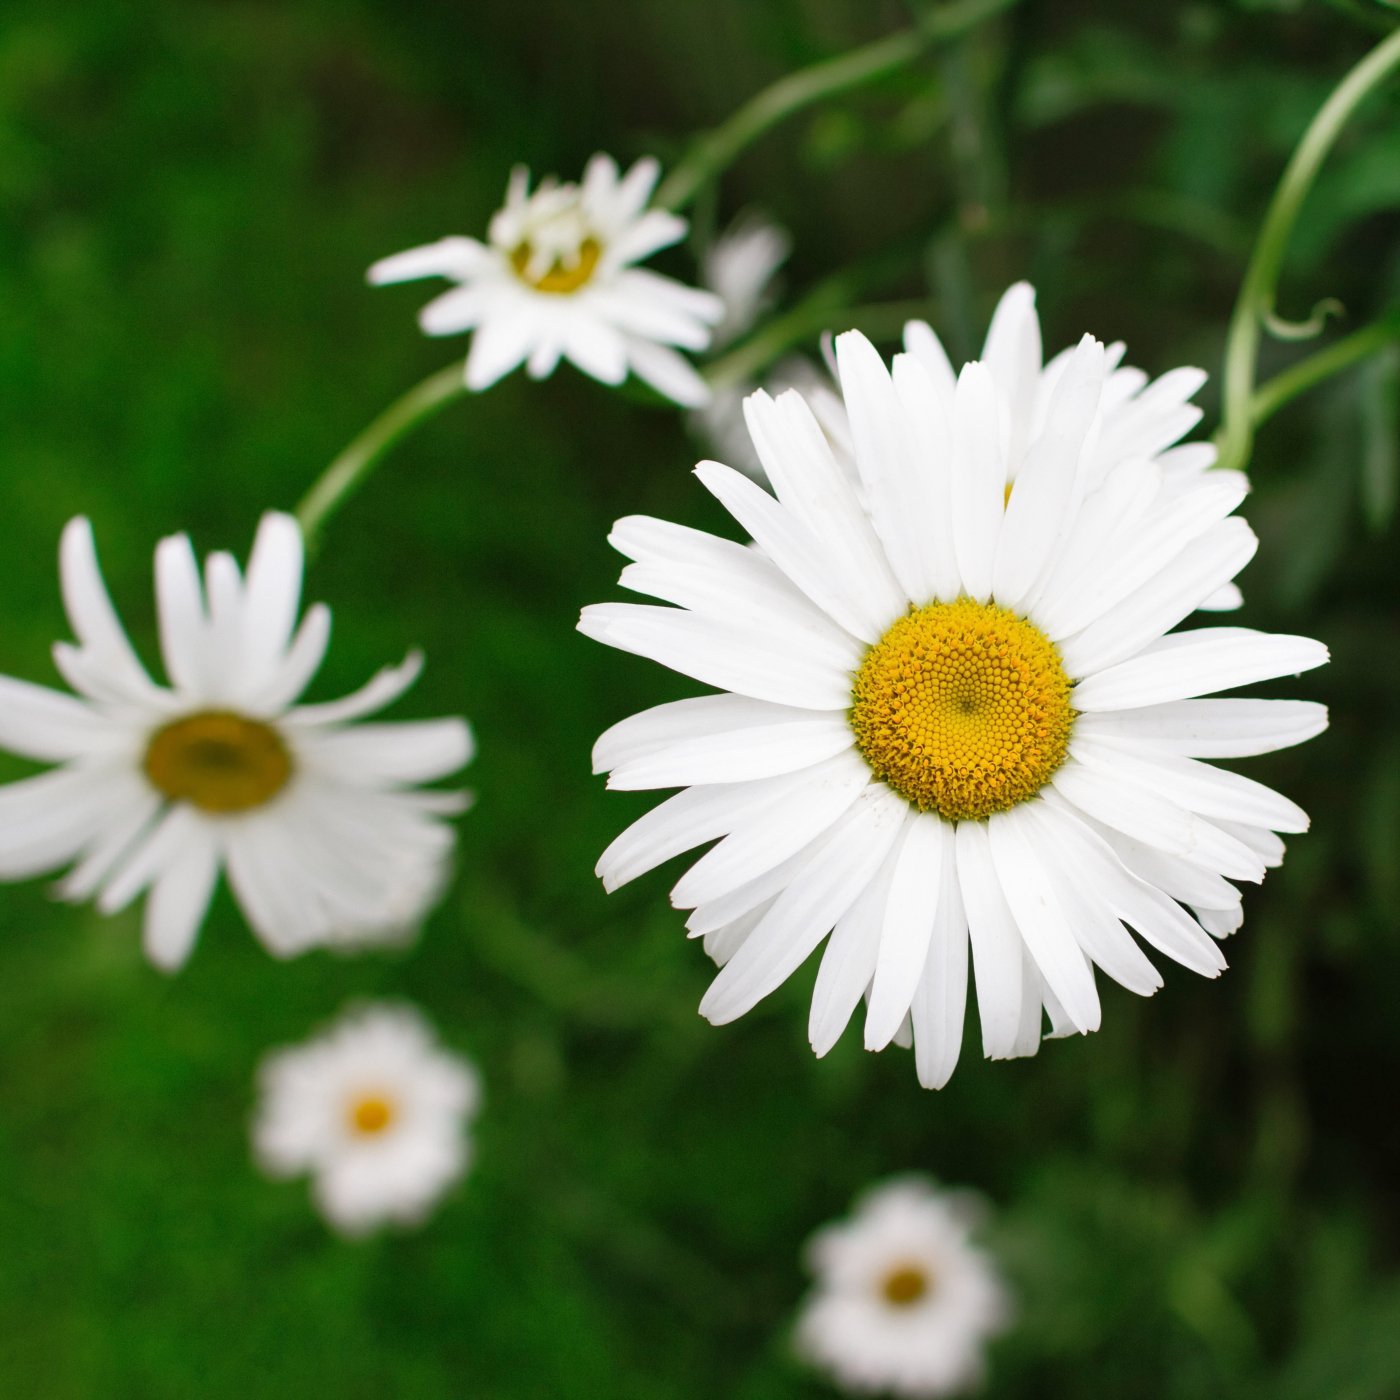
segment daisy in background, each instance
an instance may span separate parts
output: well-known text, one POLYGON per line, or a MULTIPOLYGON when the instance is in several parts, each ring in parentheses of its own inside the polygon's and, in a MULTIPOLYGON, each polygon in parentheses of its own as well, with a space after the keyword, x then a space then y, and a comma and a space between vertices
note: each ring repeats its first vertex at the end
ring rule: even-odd
POLYGON ((342 700, 295 705, 322 662, 330 634, 330 613, 318 603, 298 623, 303 567, 302 533, 290 515, 269 512, 259 526, 245 577, 227 552, 208 555, 202 576, 187 535, 162 539, 154 555, 160 640, 169 687, 152 682, 123 631, 100 574, 90 523, 77 517, 64 528, 60 550, 62 591, 76 644, 56 643, 54 661, 75 695, 0 676, 0 746, 57 769, 0 787, 0 878, 22 879, 71 866, 55 893, 114 914, 146 891, 143 946, 151 961, 166 971, 181 967, 190 952, 222 871, 247 919, 271 953, 285 957, 322 944, 365 944, 410 934, 442 887, 454 837, 443 817, 466 807, 464 795, 416 787, 459 770, 471 756, 471 734, 462 719, 354 724, 388 705, 412 684, 422 667, 417 652, 342 700))
POLYGON ((999 304, 982 358, 955 374, 931 329, 915 324, 891 369, 859 332, 838 338, 837 359, 857 478, 852 481, 801 395, 755 393, 745 404, 750 431, 775 496, 725 465, 703 462, 696 473, 753 540, 755 548, 647 517, 619 520, 610 541, 631 560, 621 584, 676 606, 605 604, 584 609, 581 631, 717 687, 720 693, 663 705, 616 724, 595 745, 594 764, 616 789, 684 788, 629 828, 603 853, 597 871, 610 890, 677 855, 718 839, 671 893, 721 970, 700 1006, 715 1025, 736 1019, 777 988, 825 942, 811 1009, 810 1037, 817 1055, 829 1051, 864 997, 867 1049, 912 1031, 919 1081, 941 1087, 959 1058, 970 971, 975 979, 984 1052, 993 1059, 1035 1053, 1047 1011, 1054 1034, 1089 1033, 1101 1022, 1095 968, 1139 994, 1152 994, 1163 980, 1138 941, 1210 978, 1226 966, 1216 942, 1243 922, 1239 881, 1256 882, 1284 856, 1279 834, 1305 830, 1306 814, 1266 786, 1202 760, 1247 757, 1298 743, 1326 727, 1325 707, 1302 701, 1201 698, 1323 664, 1327 650, 1317 641, 1232 627, 1173 628, 1230 587, 1257 544, 1236 510, 1248 488, 1240 473, 1212 471, 1209 445, 1174 445, 1200 415, 1187 401, 1205 376, 1178 369, 1149 384, 1091 336, 1044 365, 1031 289, 1019 284, 999 304))
POLYGON ((259 1068, 259 1100, 252 1127, 254 1153, 265 1172, 278 1178, 310 1174, 315 1204, 331 1225, 346 1235, 359 1235, 387 1222, 413 1226, 424 1220, 447 1189, 465 1173, 472 1156, 467 1129, 481 1102, 479 1076, 465 1059, 440 1047, 424 1018, 411 1006, 377 1003, 352 1008, 322 1034, 303 1044, 269 1053, 259 1068))
POLYGON ((807 1254, 816 1285, 800 1310, 794 1340, 803 1360, 827 1373, 840 1388, 853 1393, 886 1393, 915 1400, 961 1394, 981 1384, 987 1342, 1009 1325, 1010 1305, 994 1262, 971 1238, 983 1212, 980 1201, 968 1193, 940 1190, 928 1178, 912 1176, 893 1179, 863 1194, 849 1219, 824 1226, 809 1242, 807 1254))
POLYGON ((679 350, 704 351, 725 309, 719 297, 634 265, 684 238, 688 222, 670 211, 646 207, 660 172, 655 159, 641 159, 622 177, 610 156, 593 156, 579 185, 546 179, 530 193, 528 170, 518 166, 511 175, 506 202, 490 221, 487 243, 457 235, 383 259, 368 270, 374 285, 441 276, 460 284, 429 303, 420 314, 420 326, 429 336, 474 332, 466 367, 466 382, 473 390, 484 390, 523 362, 532 379, 548 377, 562 357, 604 384, 620 385, 630 372, 682 406, 696 407, 707 401, 710 391, 679 350))

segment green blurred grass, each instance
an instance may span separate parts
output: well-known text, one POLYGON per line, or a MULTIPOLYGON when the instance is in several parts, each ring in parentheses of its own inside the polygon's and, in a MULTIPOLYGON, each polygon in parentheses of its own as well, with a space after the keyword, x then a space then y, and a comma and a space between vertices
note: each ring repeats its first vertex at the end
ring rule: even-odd
MULTIPOLYGON (((578 605, 615 594, 607 525, 632 511, 719 526, 686 468, 702 453, 666 411, 645 411, 564 370, 542 387, 515 380, 452 410, 405 446, 333 525, 309 586, 337 615, 324 695, 422 643, 430 667, 400 714, 467 713, 481 740, 455 886, 412 954, 272 962, 222 901, 187 971, 168 981, 140 962, 135 922, 52 905, 37 882, 0 896, 0 1394, 142 1400, 197 1396, 796 1397, 828 1393, 789 1361, 784 1330, 802 1288, 800 1242, 874 1177, 916 1167, 988 1193, 1022 1317, 994 1356, 992 1395, 1377 1400, 1400 1394, 1395 1012, 1400 785, 1394 522, 1394 362, 1339 381, 1263 433, 1248 516, 1264 538, 1243 622, 1322 636, 1337 658, 1327 672, 1275 690, 1329 701, 1334 729, 1306 750, 1248 764, 1309 807, 1316 826, 1258 892, 1218 984, 1175 970, 1150 1004, 1108 987, 1103 1032, 1012 1065, 981 1062, 972 1017, 963 1065, 939 1096, 918 1090, 907 1054, 864 1055, 852 1039, 818 1065, 804 1044, 809 972, 737 1025, 713 1031, 693 1013, 710 971, 654 876, 606 899, 590 873, 599 849, 651 799, 602 792, 587 751, 604 725, 687 684, 572 633, 578 605), (488 1091, 473 1175, 424 1232, 350 1246, 327 1234, 298 1186, 263 1182, 247 1159, 252 1070, 265 1048, 299 1039, 351 996, 413 997, 483 1070, 488 1091)), ((189 527, 199 547, 245 549, 262 509, 292 504, 321 465, 385 402, 459 350, 417 336, 418 288, 370 293, 361 276, 373 257, 486 221, 514 160, 571 174, 593 149, 667 154, 779 72, 904 23, 903 7, 808 0, 506 5, 76 1, 0 15, 0 664, 5 672, 52 681, 47 646, 64 631, 53 566, 59 528, 72 512, 93 516, 109 581, 138 638, 151 642, 150 548, 161 533, 189 527)), ((896 245, 911 254, 878 294, 934 297, 952 339, 972 337, 1006 281, 1034 277, 1051 343, 1123 335, 1144 368, 1215 362, 1253 222, 1308 115, 1374 36, 1345 6, 1137 4, 1022 4, 1010 20, 849 106, 799 119, 747 155, 698 225, 757 202, 796 229, 793 289, 896 245), (977 123, 985 159, 962 171, 949 156, 948 121, 977 123), (958 200, 990 206, 986 232, 959 233, 958 200)), ((1282 308, 1339 294, 1357 326, 1397 297, 1400 107, 1393 94, 1370 106, 1325 173, 1301 227, 1282 308)))

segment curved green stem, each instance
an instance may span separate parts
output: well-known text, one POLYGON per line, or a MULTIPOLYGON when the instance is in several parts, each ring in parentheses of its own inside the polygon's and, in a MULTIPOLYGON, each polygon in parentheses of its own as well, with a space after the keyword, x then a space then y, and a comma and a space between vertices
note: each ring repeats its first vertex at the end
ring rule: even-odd
POLYGON ((936 10, 920 25, 784 76, 749 100, 720 126, 698 138, 687 156, 673 169, 656 193, 657 206, 677 210, 689 203, 703 186, 729 165, 743 149, 788 117, 820 101, 881 78, 910 63, 929 46, 956 37, 1017 2, 1013 0, 957 0, 936 10))
POLYGON ((1268 381, 1253 394, 1250 410, 1251 425, 1256 428, 1294 398, 1388 345, 1400 341, 1400 310, 1389 314, 1285 370, 1268 381))
POLYGON ((1359 103, 1400 65, 1400 32, 1398 28, 1376 47, 1343 79, 1316 115, 1293 154, 1268 209, 1243 280, 1229 328, 1225 355, 1223 424, 1218 437, 1221 466, 1239 468, 1247 463, 1253 444, 1252 406, 1259 343, 1265 319, 1273 315, 1275 294, 1292 228, 1322 163, 1359 103))
POLYGON ((310 549, 316 534, 339 505, 361 484, 375 466, 399 441, 456 398, 466 393, 464 359, 437 371, 392 403, 343 449, 319 477, 296 508, 295 515, 310 549))

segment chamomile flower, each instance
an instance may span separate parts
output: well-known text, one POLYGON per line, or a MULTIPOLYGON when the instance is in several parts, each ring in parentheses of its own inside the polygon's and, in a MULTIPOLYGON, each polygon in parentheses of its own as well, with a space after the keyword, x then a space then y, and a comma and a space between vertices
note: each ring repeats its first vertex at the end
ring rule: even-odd
POLYGON ((992 1258, 973 1241, 978 1202, 964 1193, 940 1190, 924 1177, 894 1178, 860 1197, 849 1219, 827 1225, 810 1240, 807 1253, 816 1284, 800 1310, 795 1337, 798 1354, 850 1394, 884 1393, 919 1400, 965 1393, 982 1382, 987 1342, 1007 1327, 1010 1311, 1006 1292, 992 1258))
POLYGON ((809 1023, 815 1052, 828 1052, 864 997, 866 1048, 879 1051, 908 1026, 921 1083, 942 1086, 960 1054, 971 954, 985 1054, 993 1058, 1035 1053, 1047 1010, 1054 1033, 1089 1032, 1101 1022, 1095 968, 1144 996, 1162 982, 1138 941, 1210 978, 1226 965, 1215 941, 1241 926, 1240 881, 1259 881, 1284 855, 1278 834, 1305 830, 1306 815, 1282 795, 1204 760, 1247 757, 1301 742, 1325 728, 1326 709, 1312 702, 1203 697, 1323 664, 1321 643, 1230 626, 1172 630, 1234 580, 1257 546, 1236 510, 1248 488, 1241 473, 1205 470, 1210 449, 1170 446, 1196 419, 1181 396, 1200 376, 1179 370, 1124 396, 1111 353, 1091 337, 1043 368, 1029 288, 1014 287, 1000 304, 984 358, 954 374, 923 334, 889 367, 858 332, 837 339, 837 358, 857 477, 853 482, 800 394, 750 396, 747 422, 775 496, 718 462, 695 472, 753 540, 754 548, 648 517, 619 520, 610 541, 631 560, 621 584, 675 606, 607 604, 585 608, 579 628, 602 642, 656 660, 721 692, 657 707, 618 723, 598 740, 593 762, 616 789, 684 788, 629 828, 603 854, 597 871, 610 890, 683 852, 723 837, 677 883, 671 897, 722 969, 700 1005, 714 1024, 733 1021, 778 987, 825 942, 809 1023))
POLYGON ((291 516, 269 512, 260 524, 245 577, 227 552, 208 555, 202 576, 187 535, 168 537, 156 548, 155 565, 161 648, 169 687, 153 682, 124 634, 99 570, 91 528, 85 519, 70 520, 61 537, 62 595, 77 644, 56 643, 53 657, 74 695, 0 676, 0 747, 58 768, 0 787, 0 878, 20 879, 71 866, 55 892, 113 914, 146 892, 143 947, 151 961, 167 971, 180 967, 190 952, 222 872, 253 929, 272 953, 285 957, 322 944, 357 945, 394 939, 410 932, 441 889, 454 836, 442 817, 465 807, 462 794, 419 790, 417 785, 455 773, 471 756, 471 734, 462 719, 355 725, 405 692, 422 667, 416 652, 342 700, 295 705, 322 662, 329 638, 330 612, 318 603, 298 622, 303 566, 302 534, 291 516))
POLYGON ((563 357, 600 382, 616 386, 631 372, 663 395, 689 408, 708 400, 705 383, 678 350, 705 350, 725 308, 718 296, 634 265, 685 236, 687 221, 668 211, 647 206, 660 171, 656 160, 642 158, 623 176, 610 156, 593 156, 579 185, 546 179, 531 193, 528 171, 518 166, 511 176, 505 205, 490 221, 487 243, 457 235, 383 259, 369 268, 369 280, 376 285, 439 276, 460 284, 426 305, 419 325, 429 336, 474 332, 466 367, 466 383, 474 390, 486 389, 523 362, 531 378, 548 377, 563 357))
POLYGON ((421 1015, 411 1006, 378 1003, 353 1008, 319 1036, 303 1044, 269 1053, 259 1070, 260 1095, 252 1130, 255 1155, 266 1173, 275 1177, 311 1176, 315 1204, 331 1225, 347 1235, 360 1235, 386 1222, 413 1226, 426 1218, 446 1190, 463 1175, 472 1157, 467 1129, 479 1107, 480 1087, 477 1073, 465 1059, 442 1048, 421 1015))

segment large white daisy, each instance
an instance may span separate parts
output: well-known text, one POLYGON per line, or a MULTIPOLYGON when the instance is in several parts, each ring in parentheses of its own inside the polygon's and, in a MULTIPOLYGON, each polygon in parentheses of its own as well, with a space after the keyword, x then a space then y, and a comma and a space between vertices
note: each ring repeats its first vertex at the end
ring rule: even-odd
POLYGON ((1006 1328, 1010 1303, 993 1260, 973 1239, 981 1202, 965 1193, 940 1190, 928 1178, 912 1176, 891 1180, 863 1194, 848 1219, 824 1226, 809 1242, 807 1254, 815 1285, 799 1312, 795 1339, 799 1354, 849 1393, 886 1393, 918 1400, 964 1393, 982 1381, 988 1340, 1006 1328))
POLYGON ((621 384, 630 372, 680 404, 694 408, 709 399, 706 384, 678 350, 705 350, 725 309, 720 297, 634 265, 685 236, 687 221, 672 212, 646 207, 660 172, 656 160, 639 159, 623 177, 610 156, 593 156, 579 185, 546 180, 530 193, 528 171, 518 166, 511 176, 505 206, 491 218, 487 243, 457 235, 383 259, 368 270, 374 285, 440 276, 461 284, 428 304, 420 315, 420 327, 431 336, 474 331, 466 368, 466 384, 477 391, 488 387, 522 363, 536 380, 551 374, 562 357, 604 384, 621 384))
POLYGON ((693 847, 722 838, 675 886, 672 898, 722 969, 700 1006, 716 1025, 737 1018, 780 985, 828 938, 811 1006, 811 1043, 824 1055, 866 995, 865 1046, 876 1051, 911 1026, 920 1082, 941 1087, 954 1069, 962 1037, 970 947, 986 1055, 1034 1054, 1046 1009, 1055 1033, 1091 1032, 1101 1020, 1094 968, 1144 995, 1162 983, 1136 938, 1208 977, 1226 965, 1215 942, 1243 920, 1237 881, 1257 881, 1283 857, 1278 833, 1305 830, 1305 813, 1259 783, 1201 760, 1250 756, 1299 742, 1326 727, 1326 709, 1310 702, 1199 697, 1322 665, 1327 651, 1317 641, 1226 626, 1171 630, 1230 585, 1257 545, 1245 521, 1230 516, 1248 489, 1242 474, 1209 470, 1209 446, 1171 446, 1194 422, 1198 371, 1176 370, 1149 386, 1114 369, 1114 355, 1090 337, 1043 368, 1031 293, 1021 285, 1002 299, 983 358, 954 375, 928 327, 913 327, 891 370, 858 332, 839 337, 837 355, 857 477, 850 477, 801 396, 755 394, 745 404, 751 433, 776 497, 725 465, 703 462, 696 474, 754 540, 753 548, 655 519, 624 518, 609 538, 631 560, 621 584, 677 606, 606 604, 584 609, 580 630, 606 643, 653 659, 725 692, 661 706, 618 723, 598 740, 593 761, 617 789, 685 788, 632 826, 605 851, 597 870, 610 889, 693 847))
POLYGON ((448 1188, 463 1175, 472 1157, 467 1127, 478 1110, 481 1095, 478 1074, 465 1059, 440 1047, 423 1017, 413 1007, 381 1003, 355 1007, 313 1040, 268 1054, 259 1070, 260 1097, 252 1128, 254 1151, 265 1172, 278 1178, 311 1174, 315 1203, 330 1223, 345 1234, 358 1235, 387 1222, 409 1225, 420 1223, 448 1188))
POLYGON ((440 890, 454 835, 442 817, 465 807, 463 794, 415 789, 459 769, 471 755, 471 734, 462 719, 354 725, 406 691, 422 668, 417 652, 342 700, 296 706, 327 651, 331 614, 318 603, 297 623, 303 571, 302 534, 291 516, 269 512, 261 521, 245 578, 229 553, 210 554, 202 576, 187 535, 165 538, 154 555, 160 639, 169 688, 153 683, 127 639, 99 572, 91 526, 81 517, 68 522, 59 548, 63 596, 76 644, 56 643, 54 660, 75 696, 0 676, 0 745, 27 758, 61 766, 0 787, 0 879, 22 879, 71 865, 56 893, 115 913, 146 891, 143 946, 152 962, 169 971, 181 966, 191 949, 222 870, 250 924, 271 952, 284 957, 319 944, 373 942, 410 931, 440 890))

